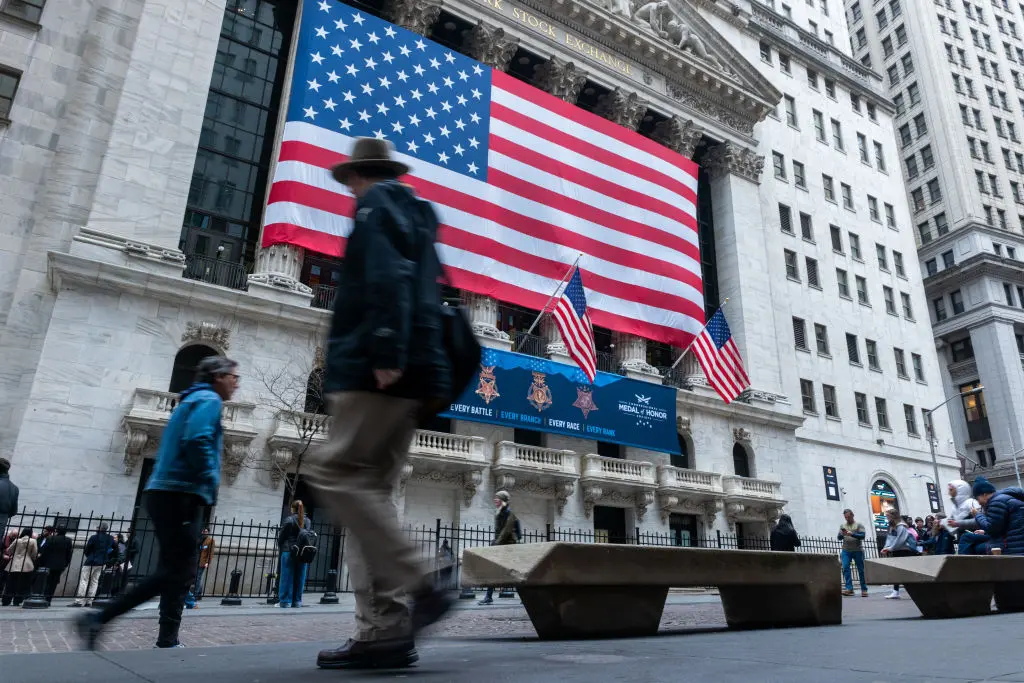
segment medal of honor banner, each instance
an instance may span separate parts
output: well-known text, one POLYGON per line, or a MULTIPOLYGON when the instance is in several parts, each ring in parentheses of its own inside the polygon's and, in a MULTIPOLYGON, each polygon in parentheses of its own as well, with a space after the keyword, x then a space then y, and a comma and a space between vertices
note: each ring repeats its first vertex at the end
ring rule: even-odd
POLYGON ((462 397, 441 415, 452 419, 473 421, 565 435, 578 438, 615 443, 658 452, 679 453, 676 425, 676 389, 598 371, 594 384, 590 384, 579 368, 531 356, 485 348, 480 368, 462 397))

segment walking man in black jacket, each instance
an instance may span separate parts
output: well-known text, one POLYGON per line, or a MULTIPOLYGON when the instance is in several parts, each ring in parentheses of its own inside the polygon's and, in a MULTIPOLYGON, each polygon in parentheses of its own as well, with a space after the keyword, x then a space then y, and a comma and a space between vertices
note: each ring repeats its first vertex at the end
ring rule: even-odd
POLYGON ((322 668, 389 668, 409 666, 419 658, 414 647, 415 631, 439 619, 450 607, 450 598, 434 586, 410 543, 399 529, 390 492, 404 465, 422 407, 450 394, 451 371, 443 343, 440 286, 441 267, 434 248, 437 220, 431 207, 396 180, 410 169, 392 158, 389 142, 363 137, 357 140, 349 160, 333 168, 334 178, 347 186, 356 198, 354 226, 348 240, 328 342, 324 386, 333 420, 328 444, 309 459, 308 480, 339 525, 345 525, 355 539, 355 550, 348 564, 356 598, 356 634, 340 648, 320 652, 317 663, 322 668), (414 597, 411 612, 397 595, 404 590, 414 597))
POLYGON ((54 533, 48 537, 40 552, 37 567, 49 569, 45 596, 49 604, 52 600, 63 574, 71 562, 73 551, 73 545, 71 540, 67 538, 65 527, 59 526, 54 533))
MULTIPOLYGON (((495 537, 491 545, 504 545, 517 544, 521 536, 521 527, 518 519, 509 507, 510 496, 506 491, 502 490, 495 493, 494 502, 496 508, 495 525, 494 529, 495 537)), ((493 596, 494 586, 488 588, 484 598, 479 605, 488 605, 493 603, 493 596)))
POLYGON ((0 457, 0 538, 2 538, 11 517, 17 514, 18 509, 19 489, 9 478, 9 471, 12 464, 6 459, 0 457))

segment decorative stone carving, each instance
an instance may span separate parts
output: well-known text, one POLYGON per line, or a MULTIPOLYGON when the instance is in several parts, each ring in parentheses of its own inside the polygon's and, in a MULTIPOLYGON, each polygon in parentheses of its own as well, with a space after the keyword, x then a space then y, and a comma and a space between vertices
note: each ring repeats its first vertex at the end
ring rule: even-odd
POLYGON ((692 120, 684 120, 677 116, 672 117, 657 124, 651 138, 687 158, 691 158, 703 134, 703 130, 696 126, 692 120))
POLYGON ((126 437, 125 452, 123 457, 124 475, 131 475, 135 467, 142 458, 142 454, 149 441, 149 436, 147 432, 134 429, 125 424, 126 437))
POLYGON ((417 471, 412 463, 406 463, 403 467, 399 479, 399 491, 403 496, 407 485, 410 480, 424 481, 434 483, 453 484, 462 488, 464 506, 470 506, 483 479, 482 472, 478 470, 462 472, 450 472, 434 470, 430 471, 417 471))
POLYGON ((431 28, 438 18, 441 10, 441 3, 436 0, 391 0, 388 15, 392 22, 406 29, 428 37, 431 28))
POLYGON ((617 358, 624 370, 648 375, 661 377, 658 371, 646 361, 646 339, 637 336, 619 332, 613 332, 613 341, 617 358))
POLYGON ((561 515, 568 500, 573 494, 575 490, 575 483, 570 481, 568 482, 563 482, 555 486, 555 495, 557 512, 561 515))
POLYGON ((509 491, 515 489, 516 485, 516 479, 514 475, 510 473, 503 473, 495 475, 495 489, 499 491, 504 490, 509 491))
POLYGON ((463 473, 463 499, 466 507, 470 506, 479 486, 482 482, 483 476, 481 471, 476 470, 463 473))
POLYGON ((536 67, 533 85, 571 104, 575 104, 586 78, 584 73, 577 71, 575 63, 565 61, 557 57, 553 57, 548 61, 536 67))
POLYGON ((691 418, 682 416, 677 416, 677 431, 682 434, 688 436, 692 436, 692 422, 691 418))
POLYGON ((249 453, 248 444, 243 442, 225 443, 222 461, 222 467, 229 483, 233 483, 244 465, 249 458, 249 453))
POLYGON ((669 34, 667 28, 668 21, 675 16, 668 0, 656 0, 645 3, 641 2, 632 15, 633 21, 642 29, 653 33, 663 39, 669 39, 669 34))
POLYGON ((759 184, 764 165, 764 157, 751 150, 729 142, 725 142, 710 149, 702 164, 714 178, 726 174, 735 174, 759 184))
POLYGON ((560 355, 564 356, 568 356, 568 351, 559 331, 556 321, 549 315, 542 318, 541 323, 541 335, 545 343, 545 347, 546 353, 550 356, 560 355))
POLYGON ((519 45, 518 39, 508 36, 502 28, 492 26, 480 21, 469 33, 467 40, 468 53, 476 60, 501 71, 506 71, 519 45))
MULTIPOLYGON (((590 518, 597 503, 602 502, 617 503, 635 507, 638 521, 643 521, 649 506, 655 503, 655 491, 651 490, 638 492, 634 494, 611 490, 606 490, 599 486, 593 485, 584 486, 584 509, 586 518, 590 518)), ((559 505, 564 507, 564 501, 559 505)))
POLYGON ((124 244, 124 250, 126 255, 166 262, 177 265, 185 266, 186 256, 181 252, 175 249, 168 249, 130 240, 126 240, 124 244))
POLYGON ((757 389, 748 389, 736 400, 741 400, 745 402, 758 401, 774 404, 778 402, 785 403, 789 403, 786 396, 763 390, 757 389))
POLYGON ((718 69, 723 69, 722 65, 713 55, 709 54, 704 43, 691 29, 689 25, 675 14, 666 22, 667 39, 675 46, 685 51, 689 51, 718 69))
MULTIPOLYGON (((708 116, 741 133, 752 136, 754 122, 747 118, 739 117, 725 107, 713 101, 707 96, 691 92, 676 84, 669 83, 668 87, 669 93, 672 97, 687 107, 708 116)), ((763 157, 761 163, 763 167, 763 157)))
POLYGON ((746 509, 744 505, 739 503, 729 503, 725 505, 725 512, 728 519, 731 523, 735 522, 739 517, 743 515, 746 509))
POLYGON ((462 296, 469 313, 471 327, 476 335, 501 341, 508 341, 510 338, 508 334, 498 329, 496 325, 499 316, 497 300, 491 297, 466 291, 462 291, 462 296))
POLYGON ((230 329, 211 322, 204 322, 196 323, 190 321, 186 323, 186 328, 181 337, 181 343, 201 343, 211 346, 220 351, 226 353, 230 347, 230 329))
POLYGON ((326 365, 326 355, 324 347, 318 345, 315 349, 314 353, 313 370, 323 369, 326 365))
POLYGON ((750 443, 752 440, 752 435, 751 431, 741 427, 739 428, 734 428, 733 431, 734 441, 741 443, 750 443))
POLYGON ((284 473, 293 461, 294 455, 291 449, 285 448, 276 448, 271 454, 271 481, 274 489, 278 489, 284 477, 284 473))
POLYGON ((597 502, 602 498, 603 492, 602 488, 598 486, 586 486, 583 491, 584 495, 584 507, 585 515, 588 519, 592 516, 593 510, 597 502))
POLYGON ((303 248, 285 244, 276 244, 259 250, 254 273, 248 276, 248 282, 259 284, 305 296, 312 295, 312 289, 300 281, 304 252, 303 248))
POLYGON ((401 495, 404 495, 408 481, 411 479, 414 472, 414 466, 408 462, 403 465, 399 478, 399 490, 401 495))
POLYGON ((595 110, 597 114, 617 124, 632 130, 636 130, 648 108, 648 103, 640 98, 635 92, 627 92, 617 87, 611 92, 601 97, 595 110))
POLYGON ((629 19, 632 15, 632 5, 631 0, 599 0, 599 2, 603 8, 615 14, 619 14, 629 19))
POLYGON ((707 501, 703 506, 703 516, 705 520, 705 524, 710 528, 713 524, 717 514, 724 509, 724 504, 722 500, 707 501))
POLYGON ((637 519, 640 523, 644 520, 649 506, 653 505, 655 501, 655 491, 645 491, 636 495, 636 507, 637 519))

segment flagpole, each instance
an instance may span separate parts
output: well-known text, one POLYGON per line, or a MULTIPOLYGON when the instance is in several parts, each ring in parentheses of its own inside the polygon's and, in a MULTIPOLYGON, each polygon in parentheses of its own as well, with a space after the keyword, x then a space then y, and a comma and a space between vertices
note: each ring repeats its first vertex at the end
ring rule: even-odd
POLYGON ((519 349, 536 327, 542 317, 562 286, 570 276, 583 256, 582 251, 559 283, 553 293, 549 298, 547 302, 531 325, 515 350, 517 353, 519 349))
MULTIPOLYGON (((700 336, 706 328, 709 323, 707 321, 699 334, 694 337, 690 344, 676 360, 669 369, 666 375, 676 368, 681 361, 687 354, 700 336)), ((716 311, 716 313, 724 308, 724 307, 729 301, 728 296, 722 303, 716 311)))

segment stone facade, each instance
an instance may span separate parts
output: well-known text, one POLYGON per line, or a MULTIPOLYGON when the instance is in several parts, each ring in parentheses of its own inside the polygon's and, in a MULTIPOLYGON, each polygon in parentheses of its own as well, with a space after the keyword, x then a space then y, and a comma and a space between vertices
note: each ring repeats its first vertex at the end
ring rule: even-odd
MULTIPOLYGON (((678 392, 679 428, 689 448, 689 469, 672 468, 669 456, 623 447, 623 459, 600 458, 597 443, 546 434, 543 449, 516 444, 512 429, 455 421, 451 434, 418 433, 395 494, 406 523, 490 524, 492 491, 506 486, 526 529, 594 529, 597 507, 625 509, 625 529, 666 533, 673 513, 693 516, 700 534, 739 531, 761 535, 784 506, 804 534, 830 535, 846 506, 867 518, 868 491, 877 479, 887 480, 910 512, 927 511, 925 485, 913 475, 930 472, 927 443, 903 426, 902 406, 930 407, 943 399, 919 273, 881 274, 874 260, 874 244, 913 254, 909 213, 901 182, 856 159, 855 131, 865 130, 895 167, 891 111, 872 73, 769 11, 746 2, 671 2, 671 14, 652 18, 647 4, 462 0, 443 7, 473 25, 465 48, 498 68, 506 68, 517 47, 545 57, 534 83, 571 102, 589 79, 610 91, 598 112, 623 125, 643 128, 647 107, 668 117, 651 135, 682 154, 703 154, 713 214, 719 291, 754 385, 745 400, 725 407, 689 358, 681 364, 691 388, 678 392), (845 354, 846 331, 890 345, 895 338, 924 359, 925 383, 898 379, 887 346, 881 373, 848 364, 845 354), (828 326, 832 351, 816 355, 794 350, 792 317, 828 326), (891 430, 857 424, 853 392, 888 398, 891 430), (817 147, 811 109, 826 111, 843 126, 847 152, 817 147), (869 280, 871 308, 841 298, 836 292, 836 267, 869 280), (784 249, 818 261, 821 289, 788 279, 784 249), (855 212, 821 201, 823 175, 856 187, 855 212), (862 235, 863 263, 832 251, 828 224, 862 235), (918 320, 887 314, 881 290, 890 284, 911 295, 918 320), (893 207, 896 230, 871 220, 865 200, 868 193, 893 207), (765 45, 790 56, 794 77, 761 60, 765 45), (827 501, 821 467, 836 467, 843 499, 827 501), (876 119, 857 118, 847 106, 851 92, 876 106, 876 119), (825 415, 822 384, 837 387, 839 420, 825 415), (833 81, 835 99, 808 84, 805 68, 833 81), (791 206, 796 235, 780 232, 778 202, 791 206), (799 101, 797 126, 787 125, 782 95, 799 101), (804 411, 801 379, 812 382, 817 404, 804 411), (789 182, 773 174, 773 152, 784 154, 789 182), (804 163, 807 189, 792 183, 793 160, 804 163), (800 239, 799 212, 810 215, 814 235, 800 239), (750 471, 737 477, 735 450, 745 454, 750 471)), ((181 222, 224 8, 223 3, 91 0, 59 14, 48 6, 38 31, 0 21, 0 61, 25 71, 8 128, 0 128, 1 194, 25 200, 0 206, 0 355, 0 454, 11 456, 25 506, 130 514, 135 506, 141 468, 175 399, 168 390, 179 350, 201 342, 242 362, 243 384, 224 416, 229 437, 218 516, 274 520, 281 510, 283 473, 293 470, 305 445, 315 445, 329 426, 300 403, 281 405, 267 389, 267 377, 305 377, 315 366, 329 313, 311 306, 309 288, 300 282, 301 249, 262 252, 245 292, 182 277, 181 222)), ((647 362, 645 340, 616 335, 617 359, 631 378, 661 382, 647 362)), ((482 343, 508 349, 512 342, 494 326, 496 302, 474 295, 467 302, 482 343)), ((422 32, 439 20, 439 5, 394 2, 388 16, 422 32)), ((947 456, 948 425, 936 420, 942 478, 956 474, 955 460, 947 456)), ((547 352, 559 357, 557 333, 546 329, 547 352)), ((841 16, 818 18, 837 33, 846 29, 841 16)))

